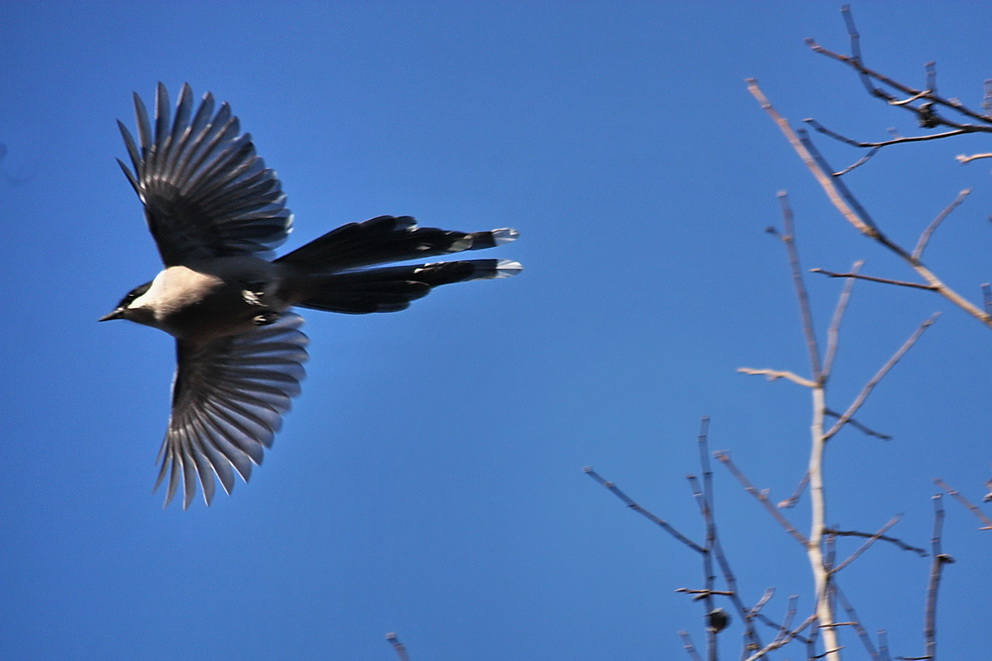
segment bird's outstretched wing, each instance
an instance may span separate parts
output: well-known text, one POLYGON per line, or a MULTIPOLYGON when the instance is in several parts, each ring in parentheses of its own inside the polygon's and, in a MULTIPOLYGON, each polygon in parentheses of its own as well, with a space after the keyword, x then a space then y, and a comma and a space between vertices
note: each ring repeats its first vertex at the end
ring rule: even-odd
POLYGON ((133 173, 122 161, 118 161, 145 207, 148 224, 166 267, 204 258, 235 255, 255 255, 266 257, 288 237, 293 215, 285 207, 285 195, 275 174, 255 153, 250 134, 240 132, 239 122, 225 102, 214 114, 214 99, 208 91, 194 114, 192 92, 188 84, 183 85, 177 104, 175 118, 170 120, 169 93, 160 82, 156 94, 154 128, 140 96, 134 95, 138 135, 137 143, 122 122, 118 121, 133 167, 133 173))
POLYGON ((285 313, 274 323, 243 334, 218 339, 198 348, 182 340, 177 341, 177 370, 173 390, 172 416, 159 456, 161 465, 156 488, 169 476, 165 505, 169 504, 182 482, 184 510, 189 506, 200 483, 205 501, 209 506, 215 492, 214 474, 228 494, 234 487, 234 470, 247 482, 253 465, 262 463, 264 447, 269 447, 285 413, 291 408, 291 398, 299 394, 306 359, 308 339, 299 329, 304 320, 298 314, 285 313))

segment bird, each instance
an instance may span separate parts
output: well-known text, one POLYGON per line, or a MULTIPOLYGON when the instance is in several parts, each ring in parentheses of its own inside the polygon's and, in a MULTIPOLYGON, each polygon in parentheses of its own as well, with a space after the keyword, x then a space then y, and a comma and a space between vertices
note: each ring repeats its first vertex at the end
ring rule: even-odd
POLYGON ((300 393, 309 342, 295 308, 357 314, 400 311, 442 284, 508 277, 521 272, 522 264, 504 258, 425 262, 427 258, 497 247, 516 240, 518 232, 510 227, 471 233, 419 226, 413 217, 387 215, 345 224, 276 259, 273 251, 286 241, 294 223, 278 176, 256 153, 250 133, 243 133, 227 102, 216 108, 213 94, 205 93, 196 109, 190 84, 183 84, 172 116, 168 90, 161 82, 156 87, 154 125, 139 94, 133 94, 138 139, 118 120, 130 162, 117 161, 143 205, 145 218, 164 267, 152 280, 132 289, 100 321, 123 319, 163 330, 175 338, 177 363, 172 388, 171 414, 158 457, 159 470, 153 491, 166 482, 165 508, 181 489, 183 509, 188 509, 199 488, 208 507, 216 492, 215 478, 228 495, 235 486, 235 473, 247 483, 253 466, 260 465, 296 395, 300 393), (382 266, 416 260, 420 263, 382 266))

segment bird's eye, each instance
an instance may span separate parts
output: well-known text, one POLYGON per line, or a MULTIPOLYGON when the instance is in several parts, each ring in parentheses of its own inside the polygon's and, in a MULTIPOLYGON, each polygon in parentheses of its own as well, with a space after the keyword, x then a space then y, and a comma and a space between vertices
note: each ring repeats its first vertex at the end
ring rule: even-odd
POLYGON ((136 299, 147 292, 151 286, 151 282, 142 285, 132 290, 123 298, 119 304, 119 307, 126 307, 136 299))

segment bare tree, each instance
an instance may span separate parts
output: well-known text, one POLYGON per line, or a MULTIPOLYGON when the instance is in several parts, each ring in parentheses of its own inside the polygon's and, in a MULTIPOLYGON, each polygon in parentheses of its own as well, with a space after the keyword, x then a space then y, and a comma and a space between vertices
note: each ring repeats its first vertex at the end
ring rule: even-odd
MULTIPOLYGON (((899 514, 873 531, 846 530, 828 524, 828 492, 822 465, 831 439, 846 426, 880 439, 888 436, 859 422, 855 417, 874 390, 938 317, 937 313, 922 321, 844 408, 831 408, 828 391, 841 336, 841 326, 856 280, 934 292, 992 330, 992 295, 989 284, 981 284, 982 303, 975 303, 951 288, 922 258, 929 241, 948 215, 964 201, 970 191, 962 191, 938 216, 925 226, 912 250, 889 238, 843 181, 843 176, 864 165, 881 149, 975 133, 992 133, 992 83, 987 82, 981 111, 974 111, 957 99, 943 97, 936 89, 936 66, 926 65, 926 86, 919 90, 869 68, 861 57, 860 38, 848 7, 842 10, 850 41, 851 55, 837 54, 808 39, 809 48, 853 69, 869 94, 894 108, 913 113, 922 129, 940 132, 868 142, 845 137, 814 120, 805 120, 815 131, 864 152, 852 163, 839 171, 829 166, 806 129, 795 129, 777 111, 754 79, 747 80, 748 88, 781 131, 841 215, 852 227, 904 261, 919 279, 908 280, 861 273, 862 261, 842 273, 815 267, 811 272, 844 280, 822 344, 813 318, 797 245, 794 219, 786 193, 779 193, 783 227, 768 230, 784 244, 801 319, 801 329, 808 355, 808 374, 771 367, 740 367, 740 373, 783 379, 809 390, 811 399, 810 442, 807 469, 793 495, 777 505, 745 475, 726 452, 709 453, 707 418, 702 423, 698 439, 701 477, 687 476, 703 522, 704 540, 695 540, 628 496, 618 486, 587 467, 584 471, 628 506, 701 557, 702 586, 676 589, 702 604, 705 649, 699 648, 688 631, 679 632, 690 659, 714 661, 718 658, 717 634, 726 629, 732 615, 744 624, 739 658, 752 661, 788 645, 804 645, 806 658, 840 661, 849 639, 856 637, 868 658, 883 661, 891 659, 886 632, 871 636, 838 582, 842 572, 876 544, 887 543, 929 561, 929 581, 921 602, 924 612, 923 655, 895 657, 902 659, 937 659, 936 606, 942 568, 954 559, 942 551, 943 510, 941 493, 934 495, 934 527, 929 551, 889 534, 899 521, 899 514), (731 561, 721 546, 709 459, 714 456, 804 551, 812 574, 812 612, 799 614, 796 595, 789 598, 780 617, 765 616, 775 590, 769 587, 755 603, 747 604, 739 592, 731 561), (810 530, 805 534, 789 521, 786 510, 798 504, 808 491, 810 530), (864 541, 844 557, 838 555, 839 538, 860 538, 864 541)), ((982 522, 982 529, 992 530, 992 523, 975 504, 940 479, 936 486, 959 501, 982 522)), ((992 152, 957 157, 961 163, 992 157, 992 152)))

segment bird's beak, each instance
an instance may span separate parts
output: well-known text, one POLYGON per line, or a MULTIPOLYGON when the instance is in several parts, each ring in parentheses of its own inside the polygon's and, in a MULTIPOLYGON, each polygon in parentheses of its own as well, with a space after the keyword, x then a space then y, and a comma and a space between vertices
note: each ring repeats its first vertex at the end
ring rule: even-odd
POLYGON ((122 318, 124 310, 121 308, 117 308, 111 312, 99 318, 98 321, 100 322, 122 318))

